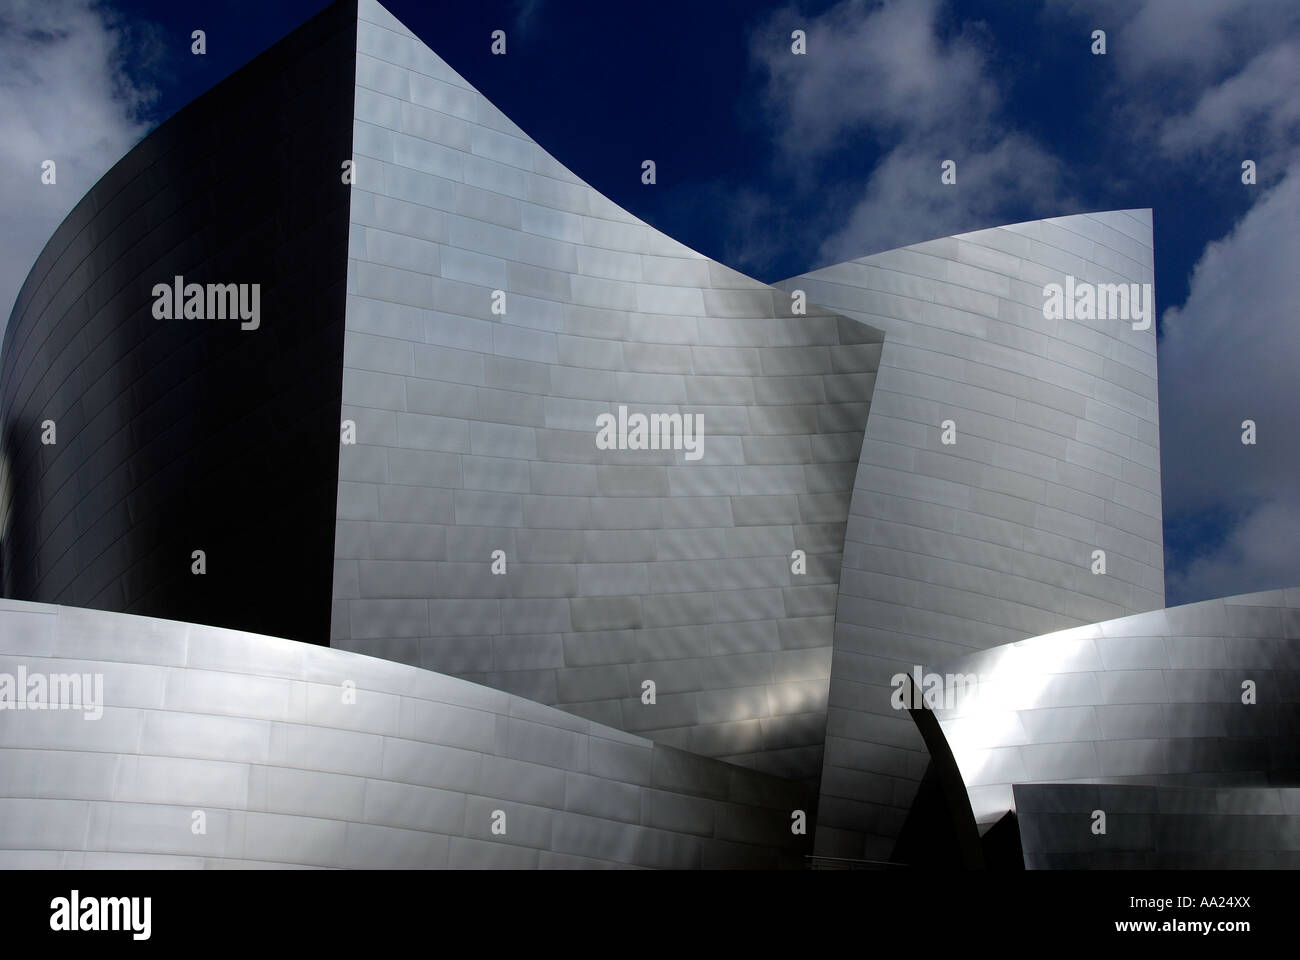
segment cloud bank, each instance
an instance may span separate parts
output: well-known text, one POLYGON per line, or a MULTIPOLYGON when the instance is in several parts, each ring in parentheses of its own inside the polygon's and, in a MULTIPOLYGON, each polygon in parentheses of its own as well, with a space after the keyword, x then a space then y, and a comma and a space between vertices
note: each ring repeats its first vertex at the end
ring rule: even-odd
POLYGON ((1191 273, 1186 301, 1165 311, 1160 356, 1165 529, 1198 531, 1190 537, 1170 536, 1166 591, 1171 604, 1300 582, 1300 411, 1300 270, 1300 11, 1294 0, 1044 0, 1039 8, 1042 36, 1087 39, 1095 28, 1107 31, 1108 55, 1086 79, 1090 93, 1075 136, 1096 146, 1091 154, 1060 150, 1030 134, 1010 103, 1012 78, 1000 77, 998 41, 982 23, 962 21, 946 0, 844 0, 814 17, 788 6, 768 19, 751 37, 750 54, 763 80, 762 113, 770 118, 775 170, 787 176, 805 214, 797 219, 750 192, 736 206, 737 263, 756 271, 773 256, 772 224, 793 241, 818 246, 818 266, 941 235, 1090 207, 1074 198, 1072 184, 1088 182, 1104 197, 1108 180, 1140 195, 1198 197, 1238 211, 1230 230, 1204 247, 1191 273), (940 184, 939 162, 957 160, 957 187, 940 184), (807 56, 790 54, 790 31, 807 31, 807 56), (1258 185, 1239 184, 1243 159, 1258 163, 1258 185), (1257 420, 1259 443, 1242 446, 1240 423, 1257 420), (857 167, 844 157, 858 151, 857 167))
POLYGON ((4 212, 5 229, 0 232, 0 328, 5 324, 26 275, 52 232, 90 187, 151 127, 144 117, 154 95, 131 80, 126 67, 133 50, 133 35, 105 8, 88 0, 7 0, 0 8, 0 207, 4 212), (56 162, 56 184, 41 184, 42 164, 46 159, 56 162))
MULTIPOLYGON (((1064 187, 1060 162, 1005 116, 1003 99, 991 65, 993 40, 979 21, 950 26, 941 0, 845 1, 812 18, 790 7, 774 14, 752 35, 749 52, 764 81, 762 98, 778 149, 778 166, 788 171, 803 206, 816 209, 816 222, 835 226, 817 237, 816 267, 893 247, 986 226, 1010 208, 1023 212, 1023 218, 1054 214, 1073 204, 1064 187), (846 150, 879 152, 879 158, 864 179, 824 192, 825 181, 846 150), (806 30, 807 55, 791 54, 791 30, 806 30), (956 186, 941 183, 941 163, 956 161, 956 186)), ((762 261, 761 252, 740 250, 740 260, 762 261)))

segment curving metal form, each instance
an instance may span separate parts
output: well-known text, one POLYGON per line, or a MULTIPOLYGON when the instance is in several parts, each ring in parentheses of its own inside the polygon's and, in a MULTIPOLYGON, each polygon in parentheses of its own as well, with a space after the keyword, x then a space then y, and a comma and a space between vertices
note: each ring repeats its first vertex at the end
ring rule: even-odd
POLYGON ((1021 785, 1068 783, 1124 784, 1168 787, 1286 786, 1300 784, 1300 641, 1300 588, 1219 599, 1136 615, 1028 639, 927 668, 927 673, 978 678, 948 703, 932 707, 961 774, 977 822, 987 826, 1015 808, 1021 785))
POLYGON ((1016 784, 1014 790, 1019 832, 1026 869, 1300 869, 1300 789, 1293 787, 1208 787, 1194 788, 1107 783, 1098 785, 1070 784, 1016 784), (1106 814, 1104 834, 1094 829, 1098 810, 1106 814))
POLYGON ((885 341, 850 509, 838 599, 817 850, 821 855, 888 860, 929 759, 907 713, 890 705, 891 678, 923 664, 1056 629, 1164 605, 1155 329, 1125 320, 1049 316, 1044 290, 1054 283, 1072 291, 1093 285, 1137 283, 1149 311, 1153 266, 1150 210, 1128 210, 1036 221, 935 240, 825 268, 779 284, 884 331, 885 341), (1091 571, 1097 549, 1106 553, 1107 576, 1091 571))
POLYGON ((358 27, 351 221, 342 416, 356 424, 356 442, 340 448, 332 641, 334 645, 462 676, 698 753, 812 781, 820 771, 835 594, 848 504, 881 348, 879 330, 816 307, 796 307, 789 296, 709 260, 626 213, 565 169, 380 6, 362 0, 358 27), (703 434, 699 450, 606 448, 598 443, 598 417, 695 417, 703 434))
POLYGON ((6 597, 200 622, 326 644, 338 457, 339 369, 342 364, 348 193, 335 171, 350 151, 356 18, 346 3, 332 6, 174 115, 134 147, 88 191, 47 242, 20 291, 7 325, 0 365, 0 585, 6 597), (256 329, 229 310, 230 301, 201 295, 162 319, 155 290, 174 288, 235 285, 257 295, 256 329), (246 175, 249 152, 276 158, 255 176, 246 175), (206 574, 193 575, 194 551, 204 553, 206 574))
POLYGON ((67 868, 187 867, 516 868, 539 867, 774 867, 798 865, 807 838, 791 831, 792 811, 809 807, 805 787, 728 764, 701 758, 504 693, 411 666, 282 639, 185 623, 5 600, 0 606, 0 867, 67 868), (59 709, 31 709, 72 677, 100 677, 59 709))
POLYGON ((790 817, 811 815, 820 862, 890 860, 916 836, 938 789, 962 863, 983 863, 978 831, 1015 812, 1027 866, 1296 866, 1300 749, 1300 589, 1164 608, 1151 211, 1110 211, 1004 226, 876 254, 767 287, 689 250, 608 201, 549 155, 374 0, 342 0, 145 137, 77 206, 43 251, 16 302, 0 361, 0 586, 0 695, 0 859, 0 866, 638 867, 793 866, 811 851, 790 817), (260 319, 158 314, 157 288, 260 284, 260 319), (225 173, 249 137, 276 153, 273 173, 255 181, 225 173), (98 713, 28 706, 83 683, 104 683, 98 713), (1112 833, 1081 833, 1080 814, 1109 810, 1112 833))

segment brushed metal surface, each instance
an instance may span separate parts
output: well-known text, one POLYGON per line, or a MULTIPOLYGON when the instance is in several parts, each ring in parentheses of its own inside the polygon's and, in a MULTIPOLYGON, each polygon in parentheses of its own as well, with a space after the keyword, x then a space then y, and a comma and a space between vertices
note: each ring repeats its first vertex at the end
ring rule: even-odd
POLYGON ((805 787, 717 760, 699 757, 489 688, 412 666, 299 642, 185 623, 15 601, 0 601, 0 675, 100 674, 103 681, 102 716, 75 709, 12 709, 12 690, 0 718, 0 866, 84 868, 159 867, 480 868, 523 867, 788 867, 801 865, 808 839, 790 831, 792 810, 809 808, 813 799, 805 787), (505 812, 505 835, 492 832, 496 811, 505 812))
POLYGON ((881 347, 879 330, 813 306, 796 316, 789 296, 709 260, 625 212, 565 169, 380 6, 360 3, 348 297, 342 415, 357 424, 357 443, 340 448, 332 644, 471 679, 690 751, 813 782, 821 769, 835 595, 848 503, 881 347), (698 461, 672 450, 602 450, 595 445, 597 415, 636 412, 699 416, 706 434, 698 461), (507 562, 504 576, 490 573, 497 549, 507 562), (792 572, 795 550, 806 553, 806 572, 792 572), (656 684, 655 703, 642 702, 644 683, 656 684), (497 290, 505 296, 504 312, 492 311, 497 290))
POLYGON ((986 826, 1016 807, 1014 787, 1063 782, 1199 788, 1287 786, 1300 778, 1300 744, 1294 735, 1300 721, 1300 590, 1288 589, 1223 598, 1145 613, 1040 636, 928 667, 927 672, 979 677, 972 693, 934 711, 960 770, 977 822, 986 826))
POLYGON ((1150 210, 1126 210, 1033 221, 939 239, 827 267, 783 282, 782 289, 803 289, 810 300, 884 330, 885 340, 849 513, 837 609, 817 851, 820 855, 888 860, 929 758, 907 713, 890 708, 890 678, 916 666, 1058 629, 1164 606, 1155 326, 1139 331, 1126 321, 1049 319, 1044 316, 1044 286, 1053 283, 1154 283, 1150 210), (1091 574, 1092 551, 1107 552, 1107 575, 1091 574), (943 443, 943 424, 955 426, 955 444, 943 443))

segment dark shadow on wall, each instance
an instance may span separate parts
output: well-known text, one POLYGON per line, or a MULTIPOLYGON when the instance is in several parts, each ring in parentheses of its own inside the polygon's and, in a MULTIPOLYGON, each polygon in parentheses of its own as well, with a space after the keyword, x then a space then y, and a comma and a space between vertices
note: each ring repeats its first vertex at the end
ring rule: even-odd
MULTIPOLYGON (((891 858, 922 870, 953 871, 987 870, 1000 872, 1024 870, 1024 861, 1018 823, 1014 812, 1008 812, 981 837, 960 771, 935 714, 926 707, 908 710, 921 733, 930 754, 930 760, 902 828, 891 858)), ((909 675, 906 695, 910 702, 924 702, 921 698, 913 700, 915 685, 909 675)))
MULTIPOLYGON (((935 764, 931 761, 922 780, 895 847, 893 859, 923 871, 951 871, 986 870, 992 872, 1024 871, 1024 857, 1016 813, 1009 811, 977 840, 979 859, 974 859, 968 831, 963 835, 962 816, 954 816, 952 803, 935 764)), ((969 827, 977 830, 972 816, 969 827)))
POLYGON ((338 462, 350 188, 341 179, 341 163, 351 155, 356 23, 354 4, 336 4, 162 124, 97 182, 50 239, 18 296, 0 357, 0 419, 8 477, 3 587, 8 597, 202 623, 328 644, 338 462), (155 284, 172 284, 178 275, 186 283, 259 285, 258 327, 245 330, 239 317, 155 318, 155 284), (57 424, 57 444, 42 445, 39 425, 48 418, 57 424), (205 551, 206 573, 193 573, 195 550, 205 551))
MULTIPOLYGON (((933 712, 923 706, 909 710, 930 754, 930 760, 891 856, 891 860, 913 864, 917 868, 983 870, 986 866, 978 830, 961 775, 946 739, 933 712)), ((904 694, 907 703, 924 703, 921 693, 908 674, 904 694)))
POLYGON ((1009 871, 1023 871, 1025 867, 1023 849, 1018 818, 1015 811, 1008 811, 980 838, 987 868, 992 871, 1004 872, 1009 871))
POLYGON ((891 860, 924 871, 961 871, 969 868, 963 859, 961 843, 948 807, 948 801, 933 762, 930 762, 922 778, 895 845, 891 860))
POLYGON ((25 416, 5 420, 0 438, 0 595, 9 598, 29 597, 35 586, 35 565, 10 562, 10 558, 33 556, 37 553, 33 524, 19 519, 37 517, 39 512, 33 499, 31 485, 15 484, 12 456, 23 448, 23 437, 33 436, 39 444, 38 424, 31 423, 25 416))

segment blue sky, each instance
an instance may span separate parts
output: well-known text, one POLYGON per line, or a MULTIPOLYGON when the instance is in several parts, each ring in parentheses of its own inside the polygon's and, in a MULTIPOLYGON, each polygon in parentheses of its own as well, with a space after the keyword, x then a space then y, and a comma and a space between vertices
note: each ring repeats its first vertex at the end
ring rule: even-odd
MULTIPOLYGON (((1300 239, 1300 3, 1287 0, 853 0, 795 3, 730 0, 636 4, 550 0, 388 0, 389 9, 559 160, 617 203, 688 245, 762 280, 775 281, 822 265, 937 236, 1038 217, 1134 206, 1154 209, 1168 602, 1172 604, 1251 590, 1300 584, 1300 239), (939 188, 937 165, 947 157, 958 161, 958 189, 939 188), (1260 425, 1257 446, 1240 445, 1240 422, 1250 417, 1260 425), (490 55, 490 32, 507 31, 508 55, 490 55), (793 29, 807 32, 807 57, 788 52, 793 29), (640 183, 641 161, 656 160, 658 184, 640 183), (1106 30, 1107 55, 1091 54, 1091 32, 1106 30), (1257 162, 1258 184, 1240 182, 1244 159, 1257 162)), ((326 5, 318 0, 230 0, 193 5, 171 0, 0 0, 0 209, 3 213, 0 310, 4 314, 44 240, 86 189, 146 132, 326 5), (61 157, 58 189, 34 190, 32 173, 48 155, 61 157), (191 30, 207 31, 207 55, 190 54, 191 30)))

